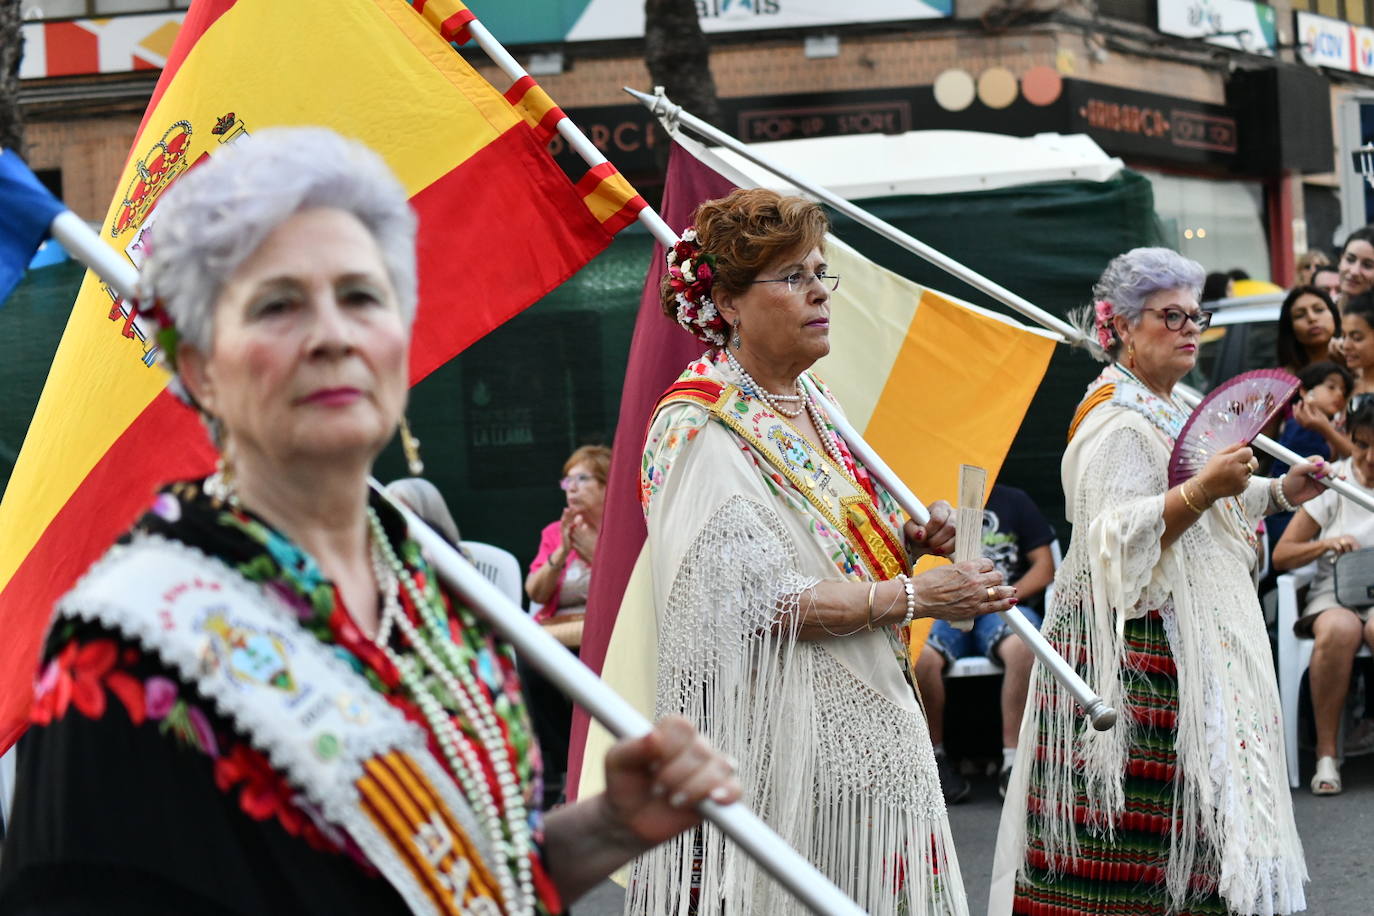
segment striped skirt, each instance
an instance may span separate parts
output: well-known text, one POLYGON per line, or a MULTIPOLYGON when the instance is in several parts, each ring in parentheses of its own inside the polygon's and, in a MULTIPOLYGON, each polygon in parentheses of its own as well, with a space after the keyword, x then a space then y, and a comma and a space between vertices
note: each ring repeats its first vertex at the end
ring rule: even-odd
MULTIPOLYGON (((1124 807, 1110 839, 1085 826, 1086 800, 1080 785, 1075 810, 1079 856, 1050 862, 1040 838, 1041 789, 1033 779, 1028 788, 1027 858, 1024 877, 1017 880, 1012 913, 1022 916, 1067 916, 1071 914, 1119 914, 1123 916, 1226 916, 1228 909, 1216 892, 1217 876, 1195 873, 1191 880, 1192 892, 1179 910, 1171 910, 1165 880, 1171 835, 1176 827, 1171 817, 1176 772, 1177 673, 1160 616, 1155 613, 1125 623, 1127 650, 1121 671, 1126 688, 1123 714, 1138 723, 1134 742, 1128 749, 1124 788, 1124 807)), ((1040 695, 1034 701, 1048 707, 1048 699, 1040 695)), ((1043 733, 1039 738, 1041 755, 1046 751, 1043 733)))

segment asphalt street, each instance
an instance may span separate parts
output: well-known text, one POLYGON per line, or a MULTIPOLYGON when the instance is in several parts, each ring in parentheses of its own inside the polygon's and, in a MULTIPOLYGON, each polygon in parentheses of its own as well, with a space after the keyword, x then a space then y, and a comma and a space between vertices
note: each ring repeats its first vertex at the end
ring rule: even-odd
MULTIPOLYGON (((1345 792, 1337 797, 1313 797, 1305 786, 1314 765, 1309 751, 1302 758, 1304 784, 1293 792, 1295 815, 1305 849, 1311 881, 1307 891, 1308 913, 1314 916, 1367 916, 1374 913, 1374 755, 1347 760, 1342 769, 1345 792)), ((994 779, 975 780, 973 793, 967 801, 949 809, 968 898, 970 915, 981 916, 986 910, 994 847, 1001 806, 994 779)), ((619 887, 607 882, 573 908, 573 916, 620 916, 623 897, 619 887)))

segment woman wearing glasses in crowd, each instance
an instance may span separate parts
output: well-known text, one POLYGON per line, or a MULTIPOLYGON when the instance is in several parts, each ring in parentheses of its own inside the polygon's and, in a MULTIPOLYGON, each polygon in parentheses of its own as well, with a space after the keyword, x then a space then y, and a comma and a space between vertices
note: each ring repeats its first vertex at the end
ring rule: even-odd
MULTIPOLYGON (((544 625, 559 641, 575 652, 580 647, 593 558, 602 521, 611 453, 606 446, 590 445, 577 448, 564 463, 560 485, 565 494, 566 504, 559 519, 543 528, 538 551, 524 585, 531 602, 540 605, 534 619, 544 625)), ((571 701, 536 671, 522 669, 533 721, 545 759, 544 807, 555 805, 563 797, 572 713, 571 701)))
MULTIPOLYGON (((1015 592, 984 558, 908 576, 916 556, 953 552, 949 504, 936 502, 924 531, 904 517, 889 493, 869 477, 828 421, 834 402, 805 388, 803 375, 829 348, 832 297, 839 281, 826 266, 824 212, 814 203, 755 188, 702 204, 669 257, 661 294, 664 310, 708 348, 662 396, 649 429, 641 469, 658 637, 658 708, 678 710, 738 760, 750 806, 870 913, 963 914, 967 909, 926 724, 905 673, 905 648, 898 629, 919 615, 963 619, 1014 606, 1015 592)), ((637 863, 627 913, 684 913, 695 902, 703 913, 792 913, 796 903, 709 827, 637 863), (695 885, 686 888, 677 877, 691 874, 695 885)))
POLYGON ((1172 447, 1190 413, 1172 389, 1195 364, 1198 340, 1212 317, 1197 304, 1205 273, 1198 264, 1164 248, 1142 248, 1114 258, 1094 288, 1095 305, 1082 318, 1096 356, 1109 364, 1091 385, 1071 424, 1062 469, 1067 515, 1075 531, 1042 632, 1120 716, 1113 730, 1094 732, 1069 694, 1037 664, 999 834, 990 913, 1133 913, 1286 914, 1304 909, 1306 870, 1287 789, 1278 696, 1269 645, 1251 579, 1259 517, 1309 499, 1317 490, 1305 461, 1282 479, 1252 478, 1255 462, 1248 446, 1224 449, 1191 478, 1171 488, 1166 474, 1172 447))

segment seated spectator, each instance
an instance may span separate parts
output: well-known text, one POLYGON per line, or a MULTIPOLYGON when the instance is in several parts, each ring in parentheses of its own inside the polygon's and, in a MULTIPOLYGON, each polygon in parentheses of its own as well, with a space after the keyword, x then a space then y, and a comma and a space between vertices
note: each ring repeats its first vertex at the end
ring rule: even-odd
MULTIPOLYGON (((996 613, 977 618, 971 631, 961 631, 943 620, 936 620, 916 662, 916 675, 935 752, 943 794, 950 805, 962 801, 970 791, 969 784, 950 764, 943 748, 944 672, 959 658, 982 655, 1005 668, 1000 696, 1003 757, 998 792, 1004 797, 1015 755, 1034 654, 996 613)), ((1042 617, 1030 606, 1036 603, 1055 576, 1051 544, 1056 537, 1053 529, 1023 490, 998 484, 993 487, 983 517, 983 555, 992 560, 1008 584, 1016 588, 1019 609, 1038 628, 1042 617)))
POLYGON ((1312 272, 1310 284, 1325 292, 1332 301, 1336 302, 1340 284, 1340 272, 1335 266, 1323 266, 1315 268, 1312 272))
MULTIPOLYGON (((567 502, 560 518, 543 529, 538 551, 524 585, 531 602, 541 605, 534 618, 562 643, 575 651, 580 646, 592 565, 602 519, 611 453, 605 446, 584 446, 575 450, 565 463, 560 484, 567 502)), ((545 768, 544 804, 547 809, 559 803, 564 793, 572 713, 572 703, 538 672, 521 666, 530 713, 543 752, 545 768)))
MULTIPOLYGON (((1317 770, 1309 786, 1314 795, 1335 795, 1343 789, 1335 750, 1340 719, 1351 681, 1353 661, 1362 644, 1374 645, 1374 623, 1369 622, 1370 608, 1347 608, 1338 604, 1335 593, 1335 557, 1353 550, 1374 545, 1374 514, 1330 489, 1299 507, 1273 552, 1275 568, 1287 571, 1317 560, 1317 574, 1311 585, 1302 615, 1295 625, 1297 635, 1316 640, 1308 670, 1316 731, 1317 770)), ((1349 482, 1374 498, 1374 402, 1367 401, 1350 410, 1345 426, 1353 445, 1352 457, 1333 466, 1336 473, 1345 472, 1349 482)))
POLYGON ((1306 366, 1314 362, 1331 360, 1330 347, 1332 340, 1342 336, 1342 320, 1330 297, 1316 286, 1298 286, 1290 290, 1283 302, 1277 324, 1276 346, 1278 366, 1296 375, 1306 366))
POLYGON ((1232 295, 1233 278, 1229 274, 1222 272, 1214 272, 1206 274, 1201 298, 1201 302, 1206 303, 1228 298, 1232 295))
POLYGON ((1309 250, 1297 259, 1295 267, 1296 286, 1306 286, 1312 284, 1314 271, 1318 268, 1330 265, 1330 260, 1327 254, 1319 250, 1309 250))

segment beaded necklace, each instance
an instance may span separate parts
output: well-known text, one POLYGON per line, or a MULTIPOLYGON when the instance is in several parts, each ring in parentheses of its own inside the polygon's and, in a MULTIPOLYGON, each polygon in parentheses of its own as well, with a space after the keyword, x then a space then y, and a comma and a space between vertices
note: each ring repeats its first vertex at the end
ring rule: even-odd
MULTIPOLYGON (((515 772, 514 750, 508 746, 497 718, 447 630, 444 614, 427 600, 395 552, 374 509, 369 506, 370 550, 374 572, 384 602, 375 642, 395 666, 409 692, 419 706, 447 762, 486 831, 497 855, 505 859, 505 867, 493 868, 509 912, 528 914, 535 912, 535 895, 530 857, 531 845, 524 801, 515 772), (476 735, 496 773, 501 805, 491 790, 472 743, 464 737, 452 717, 424 681, 423 668, 442 685, 476 735), (394 626, 421 658, 399 656, 389 645, 394 626), (404 587, 420 617, 422 633, 402 610, 398 592, 404 587)), ((462 888, 454 891, 461 898, 462 888)))
POLYGON ((775 413, 788 419, 796 419, 804 410, 808 414, 827 454, 839 469, 845 469, 845 464, 834 433, 824 422, 819 408, 808 390, 799 379, 795 383, 798 394, 786 396, 773 394, 760 386, 727 348, 725 354, 728 363, 744 382, 750 396, 759 399, 775 413), (801 405, 789 411, 784 409, 778 404, 778 400, 800 401, 801 405))

